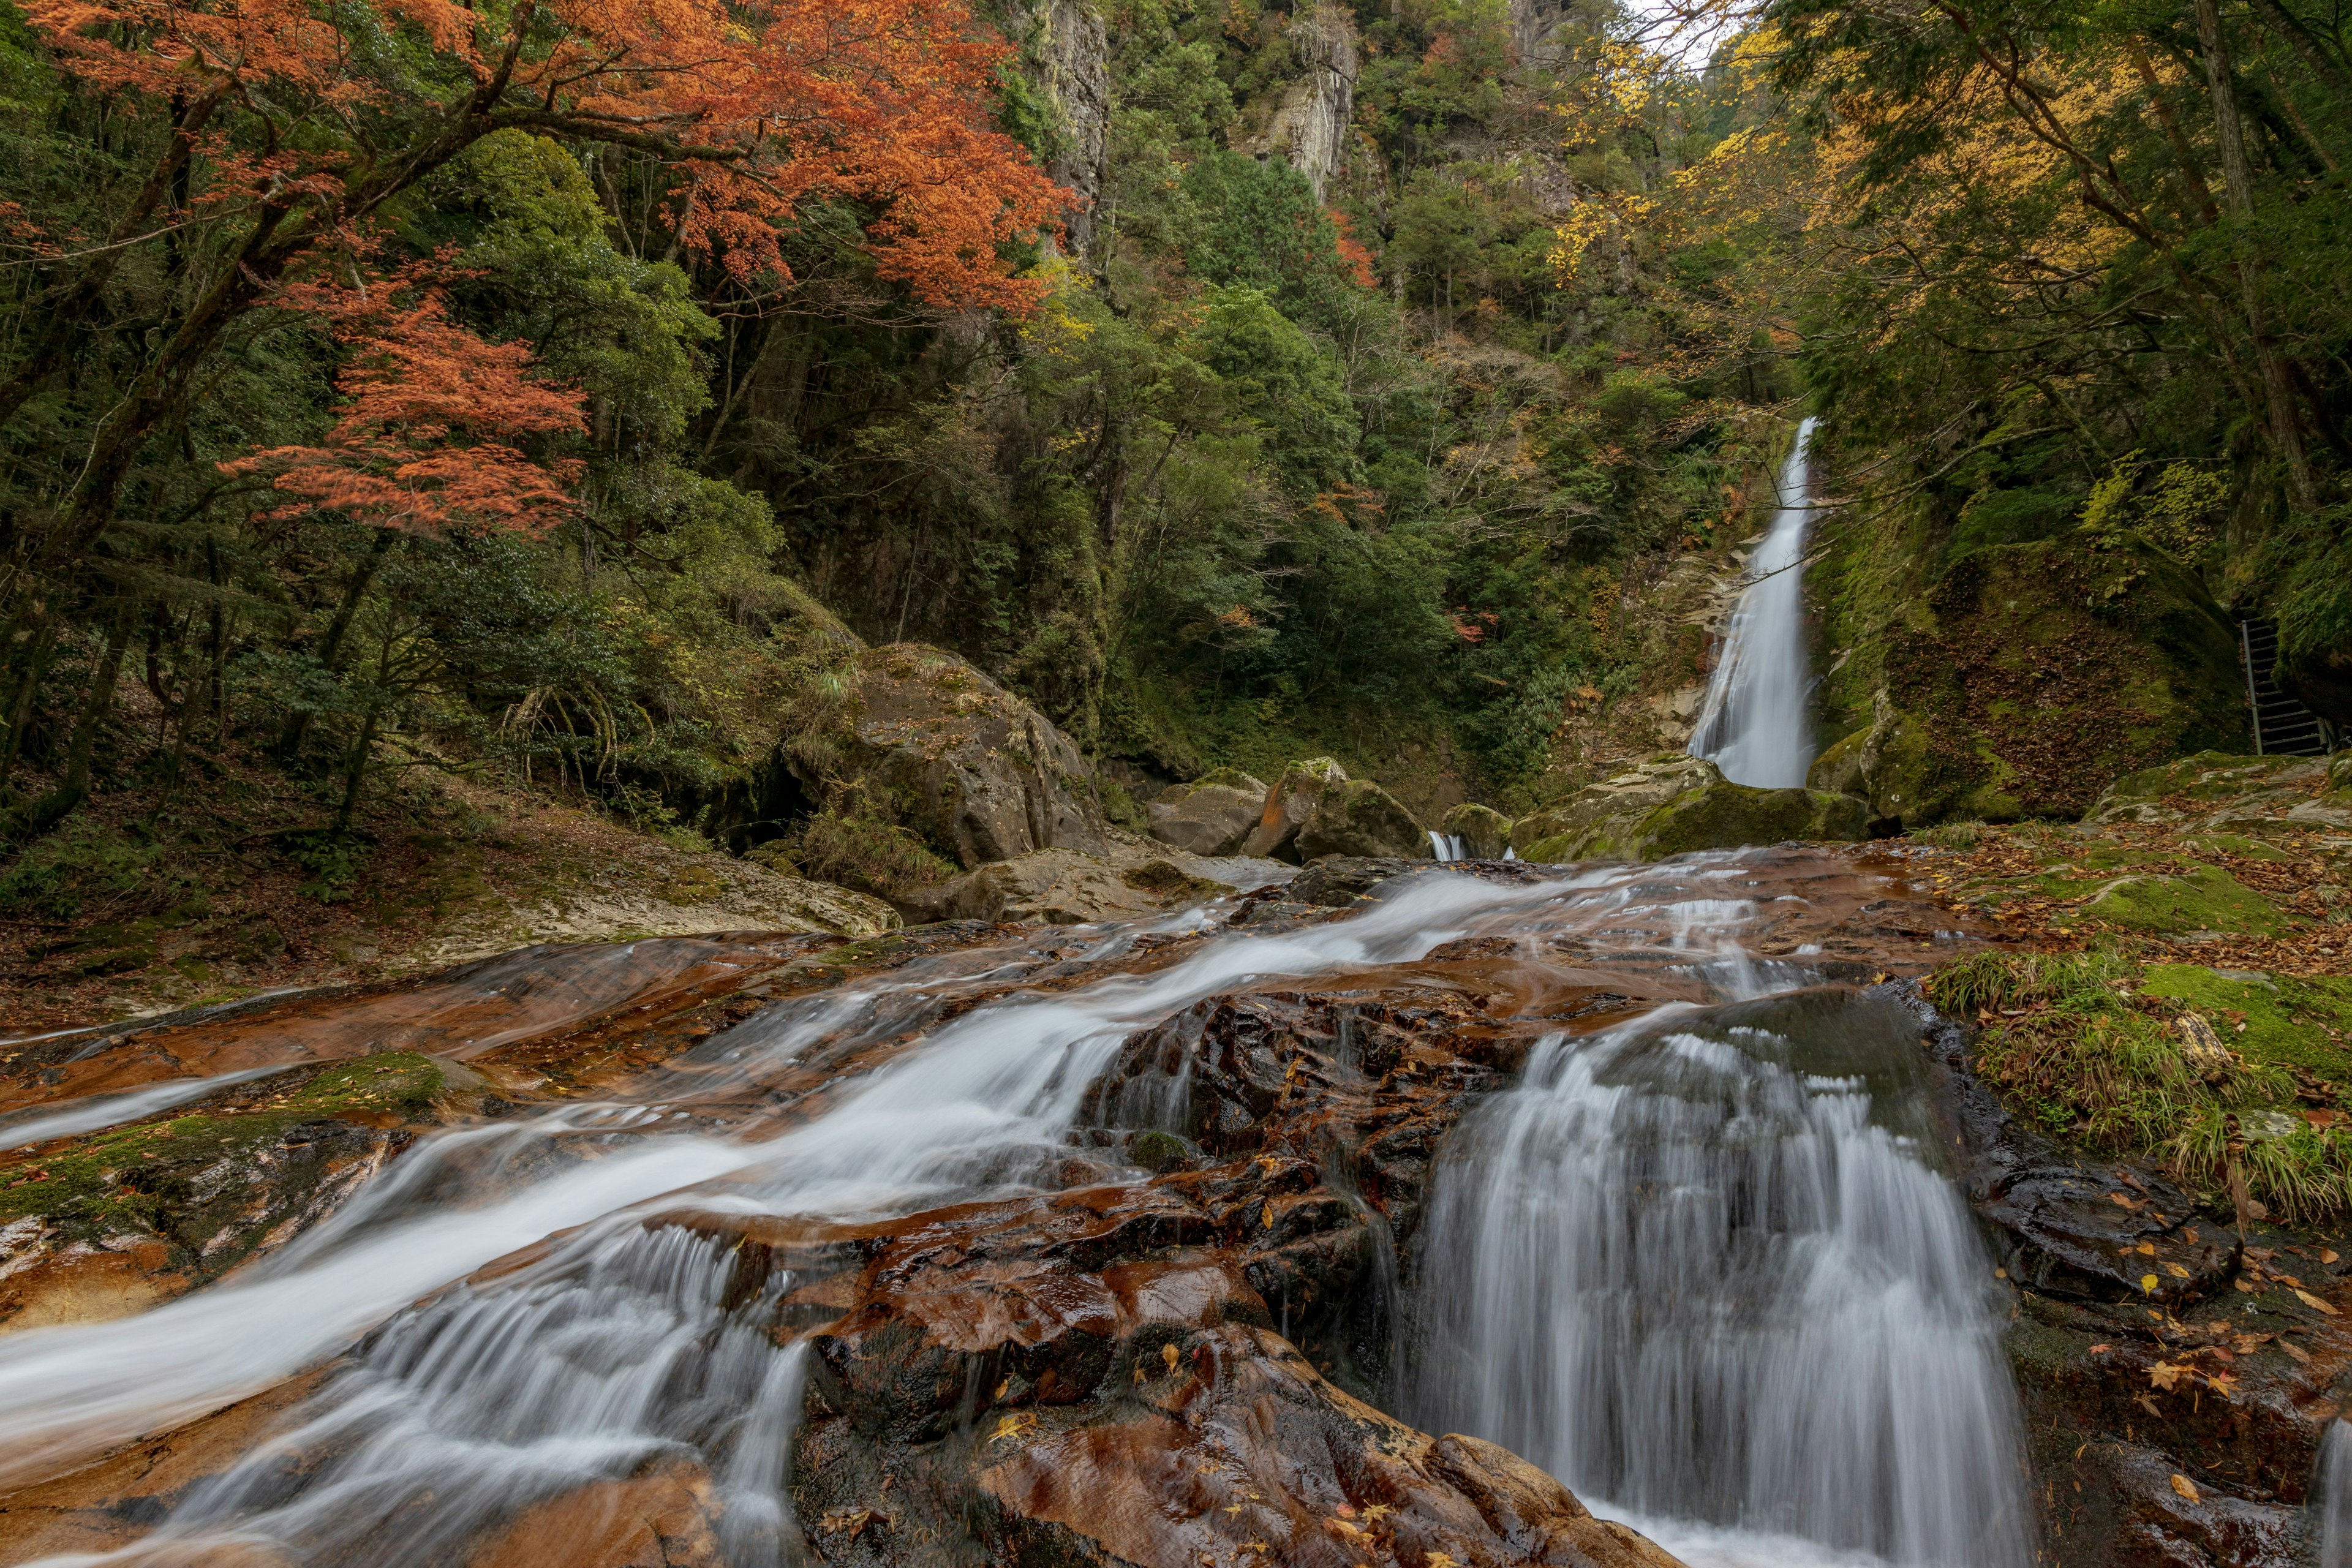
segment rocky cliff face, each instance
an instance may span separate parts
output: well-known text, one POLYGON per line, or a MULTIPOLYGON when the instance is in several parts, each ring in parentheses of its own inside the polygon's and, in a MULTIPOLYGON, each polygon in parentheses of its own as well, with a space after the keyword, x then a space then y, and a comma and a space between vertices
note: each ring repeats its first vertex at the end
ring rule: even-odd
POLYGON ((1108 36, 1104 21, 1090 0, 1012 0, 1006 30, 1022 48, 1021 66, 1031 85, 1058 111, 1060 141, 1046 163, 1048 174, 1076 198, 1065 220, 1072 250, 1083 256, 1092 243, 1105 176, 1110 91, 1108 36))
POLYGON ((1360 53, 1352 16, 1341 5, 1323 5, 1299 10, 1289 25, 1288 37, 1302 75, 1286 88, 1261 131, 1236 134, 1235 150, 1262 158, 1279 155, 1306 178, 1320 201, 1331 178, 1345 168, 1360 53))

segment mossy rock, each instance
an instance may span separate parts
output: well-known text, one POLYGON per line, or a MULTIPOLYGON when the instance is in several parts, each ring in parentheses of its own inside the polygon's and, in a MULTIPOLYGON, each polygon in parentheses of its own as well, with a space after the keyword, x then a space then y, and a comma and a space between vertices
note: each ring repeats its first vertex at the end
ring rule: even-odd
POLYGON ((2198 1013, 2214 1026, 2228 1045, 2250 1058, 2304 1068, 2322 1078, 2340 1082, 2352 1080, 2352 979, 2338 977, 2307 979, 2180 964, 2151 964, 2141 980, 2142 994, 2179 1004, 2182 1011, 2198 1013), (2237 1031, 2232 1015, 2242 1015, 2243 1032, 2237 1031))
POLYGON ((2196 931, 2274 936, 2285 930, 2285 920, 2276 907, 2217 868, 2204 867, 2183 876, 2144 875, 2119 879, 2083 907, 2082 914, 2115 927, 2156 935, 2179 935, 2196 931))
POLYGON ((1320 795, 1315 811, 1297 834, 1297 847, 1302 861, 1330 856, 1384 858, 1429 858, 1432 853, 1426 831, 1408 809, 1370 780, 1341 780, 1327 786, 1320 795))
POLYGON ((1501 858, 1509 846, 1514 825, 1511 819, 1484 805, 1466 803, 1450 809, 1440 824, 1440 831, 1459 839, 1465 855, 1473 859, 1501 858))
POLYGON ((318 1207, 317 1193, 343 1165, 363 1165, 399 1123, 422 1118, 450 1084, 441 1063, 419 1054, 389 1053, 289 1072, 236 1091, 239 1100, 94 1133, 53 1152, 15 1155, 0 1186, 0 1223, 37 1214, 77 1238, 145 1232, 164 1237, 213 1274, 226 1268, 288 1222, 299 1223, 318 1207))
POLYGON ((1794 840, 1858 842, 1868 837, 1869 805, 1856 797, 1800 788, 1769 790, 1722 783, 1694 790, 1648 812, 1609 817, 1579 834, 1538 842, 1526 858, 1547 862, 1604 859, 1651 861, 1694 851, 1756 847, 1794 840))
POLYGON ((1879 709, 1865 743, 1867 792, 1877 814, 1909 827, 1963 816, 1990 821, 2081 814, 2105 781, 2195 750, 2242 745, 2247 724, 2235 634, 2198 578, 2160 552, 2131 535, 2070 535, 1988 546, 1959 554, 1885 641, 1879 709))
POLYGON ((2308 765, 2312 759, 2286 756, 2257 756, 2207 751, 2129 773, 2115 780, 2099 797, 2095 810, 2101 813, 2118 805, 2177 798, 2206 803, 2231 800, 2268 785, 2281 773, 2308 765))
POLYGON ((1723 775, 1714 763, 1680 753, 1660 753, 1605 780, 1582 788, 1570 796, 1514 824, 1509 843, 1521 858, 1549 861, 1577 858, 1554 853, 1580 842, 1604 822, 1646 812, 1690 792, 1723 784, 1723 775))
POLYGON ((1238 790, 1256 795, 1262 800, 1269 787, 1265 783, 1236 767, 1220 766, 1186 784, 1172 786, 1171 791, 1163 793, 1160 798, 1166 799, 1177 789, 1189 791, 1210 787, 1222 787, 1238 790))
POLYGON ((1136 1135, 1129 1144, 1129 1158, 1134 1165, 1155 1173, 1161 1173, 1187 1159, 1190 1153, 1182 1140, 1166 1131, 1148 1131, 1136 1135))
POLYGON ((1322 757, 1289 763, 1263 797, 1259 818, 1234 852, 1249 857, 1273 857, 1297 864, 1306 858, 1297 842, 1305 827, 1319 809, 1323 795, 1332 787, 1349 782, 1347 773, 1333 758, 1322 757))

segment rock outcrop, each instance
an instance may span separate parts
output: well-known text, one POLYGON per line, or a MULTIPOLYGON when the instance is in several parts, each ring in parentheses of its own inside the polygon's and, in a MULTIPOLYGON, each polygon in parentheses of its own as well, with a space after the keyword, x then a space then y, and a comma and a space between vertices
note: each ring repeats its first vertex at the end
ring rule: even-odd
POLYGON ((1064 219, 1071 247, 1082 257, 1091 247, 1106 173, 1110 97, 1108 37, 1102 16, 1091 0, 1012 0, 1006 8, 1007 32, 1019 47, 1021 69, 1031 89, 1054 110, 1056 136, 1045 163, 1047 174, 1075 197, 1064 219))
POLYGON ((2104 780, 2202 748, 2242 745, 2248 721, 2234 632, 2194 574, 2131 535, 2116 535, 2102 552, 2052 539, 1979 547, 1958 556, 1933 584, 1908 600, 1906 618, 1868 650, 1879 671, 1874 689, 1855 690, 1859 665, 1828 678, 1829 708, 1853 715, 1817 760, 1810 780, 1816 787, 1866 796, 1875 819, 1907 829, 1955 818, 1994 822, 2081 813, 2104 780))
POLYGON ((1236 137, 1235 150, 1259 157, 1280 156, 1307 179, 1319 203, 1331 178, 1344 168, 1351 123, 1353 86, 1360 65, 1353 16, 1342 5, 1320 4, 1293 13, 1286 36, 1303 76, 1287 88, 1261 132, 1236 137))
POLYGON ((1868 837, 1867 805, 1858 798, 1810 789, 1767 790, 1729 784, 1711 762, 1677 754, 1653 757, 1633 769, 1580 791, 1568 800, 1513 826, 1512 847, 1522 859, 1557 863, 1590 859, 1654 860, 1697 850, 1764 845, 1790 840, 1856 842, 1868 837))
POLYGON ((1146 805, 1151 837, 1193 854, 1214 857, 1234 854, 1257 825, 1268 794, 1267 784, 1236 769, 1221 768, 1196 781, 1171 786, 1146 805))
POLYGON ((854 714, 831 743, 853 788, 875 813, 910 826, 967 869, 1053 847, 1100 853, 1109 843, 1091 768, 1074 742, 1051 721, 966 662, 951 654, 919 645, 895 645, 860 650, 854 714))

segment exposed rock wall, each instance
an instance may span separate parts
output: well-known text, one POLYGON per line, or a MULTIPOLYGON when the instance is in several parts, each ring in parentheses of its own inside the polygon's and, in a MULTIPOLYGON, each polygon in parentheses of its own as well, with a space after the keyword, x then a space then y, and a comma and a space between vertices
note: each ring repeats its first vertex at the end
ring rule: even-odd
POLYGON ((1323 200, 1328 181, 1345 169, 1360 51, 1352 16, 1342 5, 1322 5, 1298 11, 1289 25, 1288 38, 1303 75, 1286 89, 1263 132, 1236 138, 1236 150, 1259 157, 1280 156, 1307 180, 1318 201, 1323 200))
POLYGON ((1007 27, 1022 48, 1022 66, 1032 85, 1058 110, 1061 139, 1046 165, 1048 174, 1076 198, 1065 218, 1072 250, 1083 256, 1092 244, 1107 169, 1107 138, 1110 95, 1108 36, 1105 22, 1090 0, 1011 0, 1007 27))

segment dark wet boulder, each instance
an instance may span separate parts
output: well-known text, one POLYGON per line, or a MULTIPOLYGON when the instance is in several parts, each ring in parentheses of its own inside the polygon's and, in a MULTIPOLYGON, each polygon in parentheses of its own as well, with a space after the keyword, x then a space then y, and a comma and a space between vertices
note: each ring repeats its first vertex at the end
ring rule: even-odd
POLYGON ((1302 826, 1295 842, 1299 859, 1307 862, 1326 856, 1428 858, 1432 853, 1426 831, 1410 811, 1375 783, 1368 780, 1340 780, 1321 792, 1310 818, 1302 826))
POLYGON ((1235 769, 1219 769, 1199 780, 1171 786, 1146 805, 1151 837, 1191 853, 1211 858, 1235 853, 1258 823, 1269 792, 1267 784, 1235 769))
POLYGON ((833 742, 849 774, 861 777, 864 808, 913 826, 966 868, 1054 847, 1100 852, 1109 841, 1092 770, 1076 744, 1052 722, 965 661, 934 647, 903 644, 861 650, 856 658, 857 688, 854 715, 833 742))

